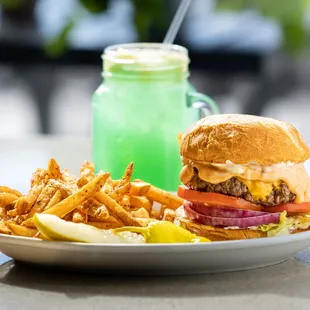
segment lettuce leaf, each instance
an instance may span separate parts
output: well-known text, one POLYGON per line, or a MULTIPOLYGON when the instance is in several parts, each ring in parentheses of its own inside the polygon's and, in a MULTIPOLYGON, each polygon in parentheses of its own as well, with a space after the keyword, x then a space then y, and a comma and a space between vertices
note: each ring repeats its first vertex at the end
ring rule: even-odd
POLYGON ((288 223, 287 212, 285 211, 283 211, 280 216, 280 222, 276 224, 275 223, 263 225, 262 225, 257 228, 263 231, 263 232, 267 232, 267 237, 278 236, 284 235, 288 235, 290 232, 290 226, 288 223))
POLYGON ((280 222, 277 224, 270 224, 258 226, 256 229, 258 229, 262 231, 267 233, 267 237, 286 235, 290 234, 293 230, 300 229, 304 230, 309 228, 310 226, 310 216, 308 215, 303 215, 291 216, 287 217, 287 212, 283 211, 280 216, 280 222))

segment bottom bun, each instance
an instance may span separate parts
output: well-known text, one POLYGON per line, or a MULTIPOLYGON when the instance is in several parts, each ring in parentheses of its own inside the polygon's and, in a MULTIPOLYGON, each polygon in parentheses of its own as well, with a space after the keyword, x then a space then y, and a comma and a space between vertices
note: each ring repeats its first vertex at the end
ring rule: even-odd
MULTIPOLYGON (((208 226, 203 224, 198 223, 190 220, 184 215, 183 207, 180 207, 176 212, 176 218, 179 222, 181 227, 182 227, 199 236, 207 238, 213 241, 219 241, 238 240, 251 239, 262 238, 267 237, 267 233, 260 230, 242 229, 226 229, 219 227, 208 226)), ((298 229, 291 233, 294 234, 300 232, 307 231, 298 229)))

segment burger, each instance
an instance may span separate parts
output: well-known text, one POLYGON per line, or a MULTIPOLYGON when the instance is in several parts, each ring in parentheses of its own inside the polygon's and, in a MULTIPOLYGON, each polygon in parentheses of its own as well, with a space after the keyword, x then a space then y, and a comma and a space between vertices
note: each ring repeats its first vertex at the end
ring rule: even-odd
POLYGON ((213 115, 202 119, 188 129, 180 138, 180 152, 183 166, 180 175, 180 179, 183 185, 178 187, 178 196, 184 199, 184 204, 177 211, 177 220, 181 226, 200 236, 206 237, 213 241, 259 238, 300 232, 310 229, 310 212, 309 179, 303 163, 310 157, 310 149, 301 135, 291 124, 274 119, 248 115, 213 115))

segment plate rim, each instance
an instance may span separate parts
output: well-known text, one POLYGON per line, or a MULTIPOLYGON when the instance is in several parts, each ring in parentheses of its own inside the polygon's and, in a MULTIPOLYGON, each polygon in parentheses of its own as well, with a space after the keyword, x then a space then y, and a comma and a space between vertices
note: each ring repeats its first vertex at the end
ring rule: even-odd
POLYGON ((310 231, 306 231, 295 234, 282 236, 269 237, 262 238, 241 240, 219 241, 204 243, 169 243, 147 244, 112 244, 90 243, 59 241, 50 241, 38 239, 30 237, 17 236, 2 234, 0 232, 0 253, 3 244, 16 245, 46 249, 55 249, 69 251, 73 249, 79 251, 104 249, 109 250, 122 250, 126 249, 130 250, 135 249, 135 251, 156 251, 161 250, 166 252, 170 250, 173 251, 182 251, 189 248, 192 251, 203 251, 226 250, 229 248, 234 249, 255 248, 260 247, 296 243, 294 242, 309 240, 310 244, 310 231))

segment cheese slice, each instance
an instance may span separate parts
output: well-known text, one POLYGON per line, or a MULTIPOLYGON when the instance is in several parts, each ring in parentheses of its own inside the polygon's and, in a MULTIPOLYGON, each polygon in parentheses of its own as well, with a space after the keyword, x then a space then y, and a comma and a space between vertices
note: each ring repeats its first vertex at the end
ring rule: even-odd
POLYGON ((250 193, 255 200, 259 200, 264 201, 267 196, 271 193, 274 187, 279 187, 280 182, 278 181, 270 183, 268 183, 260 181, 256 181, 248 180, 238 178, 236 178, 247 186, 250 193))

